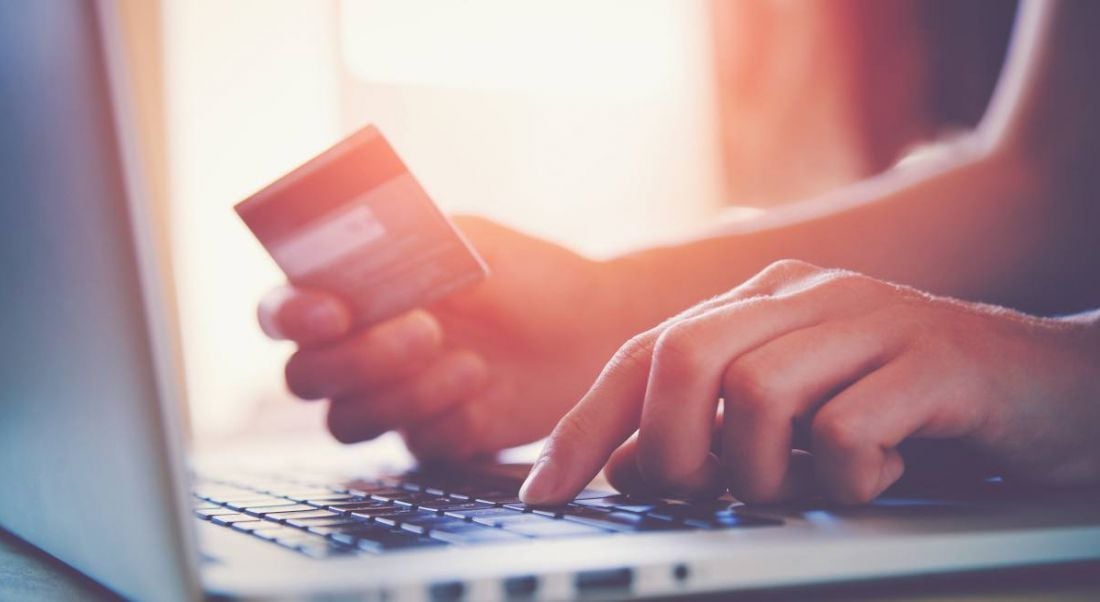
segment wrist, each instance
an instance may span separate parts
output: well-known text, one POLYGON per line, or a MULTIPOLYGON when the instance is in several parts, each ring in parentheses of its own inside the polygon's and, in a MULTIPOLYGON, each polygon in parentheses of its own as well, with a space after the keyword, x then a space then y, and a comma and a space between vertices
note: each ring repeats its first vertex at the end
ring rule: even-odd
POLYGON ((684 249, 677 247, 656 247, 619 256, 600 262, 601 279, 610 291, 615 304, 612 312, 621 326, 631 335, 644 331, 726 287, 713 291, 700 290, 699 279, 706 276, 706 271, 687 264, 684 249))

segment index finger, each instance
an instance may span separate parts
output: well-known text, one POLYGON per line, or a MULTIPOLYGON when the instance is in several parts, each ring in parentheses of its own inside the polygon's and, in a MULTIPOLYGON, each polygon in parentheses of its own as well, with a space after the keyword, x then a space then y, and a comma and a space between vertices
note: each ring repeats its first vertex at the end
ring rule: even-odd
POLYGON ((639 423, 653 347, 659 331, 651 330, 632 339, 617 352, 586 395, 563 418, 554 429, 520 492, 521 499, 526 503, 534 505, 564 504, 593 479, 613 451, 636 430, 639 423))

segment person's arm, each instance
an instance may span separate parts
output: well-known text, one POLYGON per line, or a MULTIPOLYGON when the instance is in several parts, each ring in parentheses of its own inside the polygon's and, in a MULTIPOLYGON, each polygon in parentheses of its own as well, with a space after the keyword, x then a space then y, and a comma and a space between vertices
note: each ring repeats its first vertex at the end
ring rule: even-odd
POLYGON ((941 156, 924 164, 898 168, 859 183, 773 212, 759 221, 725 228, 711 236, 683 244, 645 250, 614 261, 636 292, 635 313, 661 317, 734 286, 777 259, 796 258, 831 267, 847 268, 941 294, 1002 304, 1045 315, 1071 311, 1100 304, 1100 279, 1094 278, 1100 267, 1100 204, 1092 198, 1098 191, 1096 156, 1100 156, 1100 79, 1094 77, 1100 56, 1094 31, 1100 20, 1100 3, 1051 1, 1023 3, 1006 65, 991 105, 978 129, 944 149, 941 156))

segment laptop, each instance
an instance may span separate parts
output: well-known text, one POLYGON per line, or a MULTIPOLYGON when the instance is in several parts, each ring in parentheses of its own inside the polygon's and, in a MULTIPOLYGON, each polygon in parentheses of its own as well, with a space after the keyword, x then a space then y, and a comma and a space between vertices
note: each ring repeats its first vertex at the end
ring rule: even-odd
POLYGON ((181 428, 178 380, 167 341, 171 320, 163 297, 124 82, 114 11, 109 2, 0 2, 0 282, 0 483, 0 525, 128 599, 189 600, 203 597, 422 600, 548 600, 666 596, 1100 559, 1100 494, 1093 492, 1030 493, 993 481, 938 496, 892 495, 860 508, 834 508, 820 504, 751 508, 729 499, 706 503, 630 498, 594 487, 563 508, 526 508, 515 497, 526 467, 508 465, 343 474, 334 469, 291 470, 285 465, 206 473, 191 468, 181 428))

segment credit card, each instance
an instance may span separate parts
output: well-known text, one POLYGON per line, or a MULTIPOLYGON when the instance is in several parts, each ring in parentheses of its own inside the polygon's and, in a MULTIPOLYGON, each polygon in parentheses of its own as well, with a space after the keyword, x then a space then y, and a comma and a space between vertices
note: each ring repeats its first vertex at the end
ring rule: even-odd
POLYGON ((425 192, 376 127, 368 125, 235 206, 236 211, 294 285, 334 293, 351 305, 360 326, 381 321, 416 307, 426 306, 486 278, 489 271, 481 258, 425 192))

